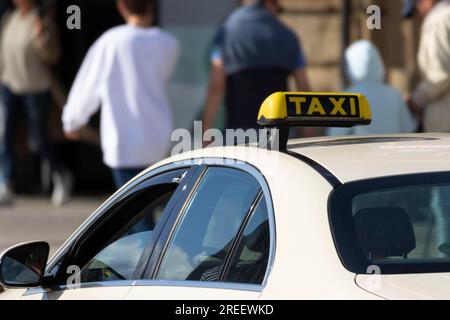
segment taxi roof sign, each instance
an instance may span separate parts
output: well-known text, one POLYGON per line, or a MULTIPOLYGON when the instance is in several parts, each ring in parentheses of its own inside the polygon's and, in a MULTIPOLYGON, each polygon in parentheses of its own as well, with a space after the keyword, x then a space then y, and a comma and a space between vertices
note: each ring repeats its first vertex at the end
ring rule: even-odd
POLYGON ((268 97, 262 104, 258 117, 258 124, 267 127, 286 127, 305 126, 328 127, 350 127, 358 125, 369 125, 371 122, 371 111, 369 103, 364 95, 355 93, 328 93, 284 92, 277 92, 268 97))

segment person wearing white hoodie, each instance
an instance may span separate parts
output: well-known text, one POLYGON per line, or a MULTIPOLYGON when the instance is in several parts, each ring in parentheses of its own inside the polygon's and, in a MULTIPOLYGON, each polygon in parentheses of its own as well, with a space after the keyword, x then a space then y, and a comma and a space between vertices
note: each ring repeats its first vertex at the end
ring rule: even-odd
POLYGON ((400 92, 385 83, 385 67, 381 56, 378 50, 370 41, 365 40, 361 40, 354 43, 346 50, 345 57, 347 72, 352 84, 346 91, 364 94, 367 98, 371 106, 372 112, 372 123, 368 126, 359 126, 352 128, 332 128, 328 130, 328 135, 348 135, 389 134, 414 132, 417 128, 417 124, 410 112, 400 92))

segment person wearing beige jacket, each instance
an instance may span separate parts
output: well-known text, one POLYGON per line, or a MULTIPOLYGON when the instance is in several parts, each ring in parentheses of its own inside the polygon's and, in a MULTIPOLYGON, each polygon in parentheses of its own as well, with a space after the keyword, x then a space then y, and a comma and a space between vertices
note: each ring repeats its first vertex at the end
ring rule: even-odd
POLYGON ((3 122, 4 131, 1 139, 0 168, 0 205, 10 204, 12 200, 12 182, 15 140, 17 135, 16 129, 16 118, 20 115, 18 111, 21 107, 26 118, 30 148, 39 154, 41 158, 49 163, 52 170, 53 186, 52 200, 54 204, 60 205, 68 201, 72 187, 72 176, 56 156, 48 137, 49 126, 48 122, 51 103, 51 83, 50 66, 58 62, 60 54, 59 40, 57 36, 55 23, 44 13, 40 12, 37 0, 13 0, 15 9, 5 15, 2 22, 0 44, 0 70, 1 94, 4 112, 3 122))
POLYGON ((404 17, 408 17, 413 16, 417 19, 423 22, 421 34, 420 46, 418 56, 419 67, 422 74, 422 81, 408 99, 408 104, 412 111, 419 113, 423 113, 423 123, 425 132, 450 132, 450 0, 412 0, 405 3, 404 17))

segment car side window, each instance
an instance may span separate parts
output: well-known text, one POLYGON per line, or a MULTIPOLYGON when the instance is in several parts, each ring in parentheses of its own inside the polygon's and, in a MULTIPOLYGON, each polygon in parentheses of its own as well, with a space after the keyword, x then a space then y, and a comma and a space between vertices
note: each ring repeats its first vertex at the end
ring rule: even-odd
POLYGON ((153 231, 161 216, 168 202, 175 191, 176 186, 166 186, 167 190, 161 195, 138 209, 136 216, 137 220, 124 228, 115 235, 102 250, 98 253, 81 269, 80 276, 82 283, 95 282, 101 282, 117 280, 128 280, 133 279, 134 274, 145 249, 151 241, 153 231))
POLYGON ((226 282, 252 284, 262 284, 267 268, 270 252, 270 227, 266 199, 262 197, 247 224, 244 230, 241 238, 237 246, 224 280, 226 282))
MULTIPOLYGON (((187 173, 196 170, 181 169, 162 174, 145 181, 134 187, 110 209, 101 216, 99 220, 90 226, 73 248, 66 264, 72 266, 78 266, 80 271, 76 276, 84 283, 139 279, 146 266, 149 257, 150 251, 165 223, 172 207, 176 202, 183 189, 180 185, 185 178, 188 180, 187 173)), ((61 270, 58 284, 64 285, 68 276, 61 270)))
POLYGON ((220 167, 209 167, 202 180, 189 201, 173 233, 161 262, 156 278, 165 280, 216 281, 220 279, 221 272, 229 252, 245 218, 256 200, 261 189, 260 185, 254 177, 240 170, 220 167))

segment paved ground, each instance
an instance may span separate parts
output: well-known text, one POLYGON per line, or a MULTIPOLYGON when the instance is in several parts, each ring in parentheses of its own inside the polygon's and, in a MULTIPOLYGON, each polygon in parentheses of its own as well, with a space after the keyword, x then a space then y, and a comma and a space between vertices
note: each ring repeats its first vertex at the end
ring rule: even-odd
MULTIPOLYGON (((17 198, 14 206, 6 208, 0 208, 0 252, 15 244, 28 241, 41 240, 49 242, 51 249, 51 256, 63 243, 80 225, 108 196, 101 196, 99 197, 77 197, 67 205, 61 208, 56 208, 51 205, 49 199, 36 197, 32 198, 29 197, 25 198, 21 197, 17 198)), ((0 293, 4 290, 0 287, 0 293)))
POLYGON ((14 206, 7 208, 0 208, 0 253, 10 246, 21 242, 37 240, 43 240, 49 242, 52 254, 101 203, 108 197, 103 195, 100 197, 80 197, 76 198, 69 204, 61 208, 56 208, 52 206, 48 199, 39 197, 33 198, 17 198, 14 206))

